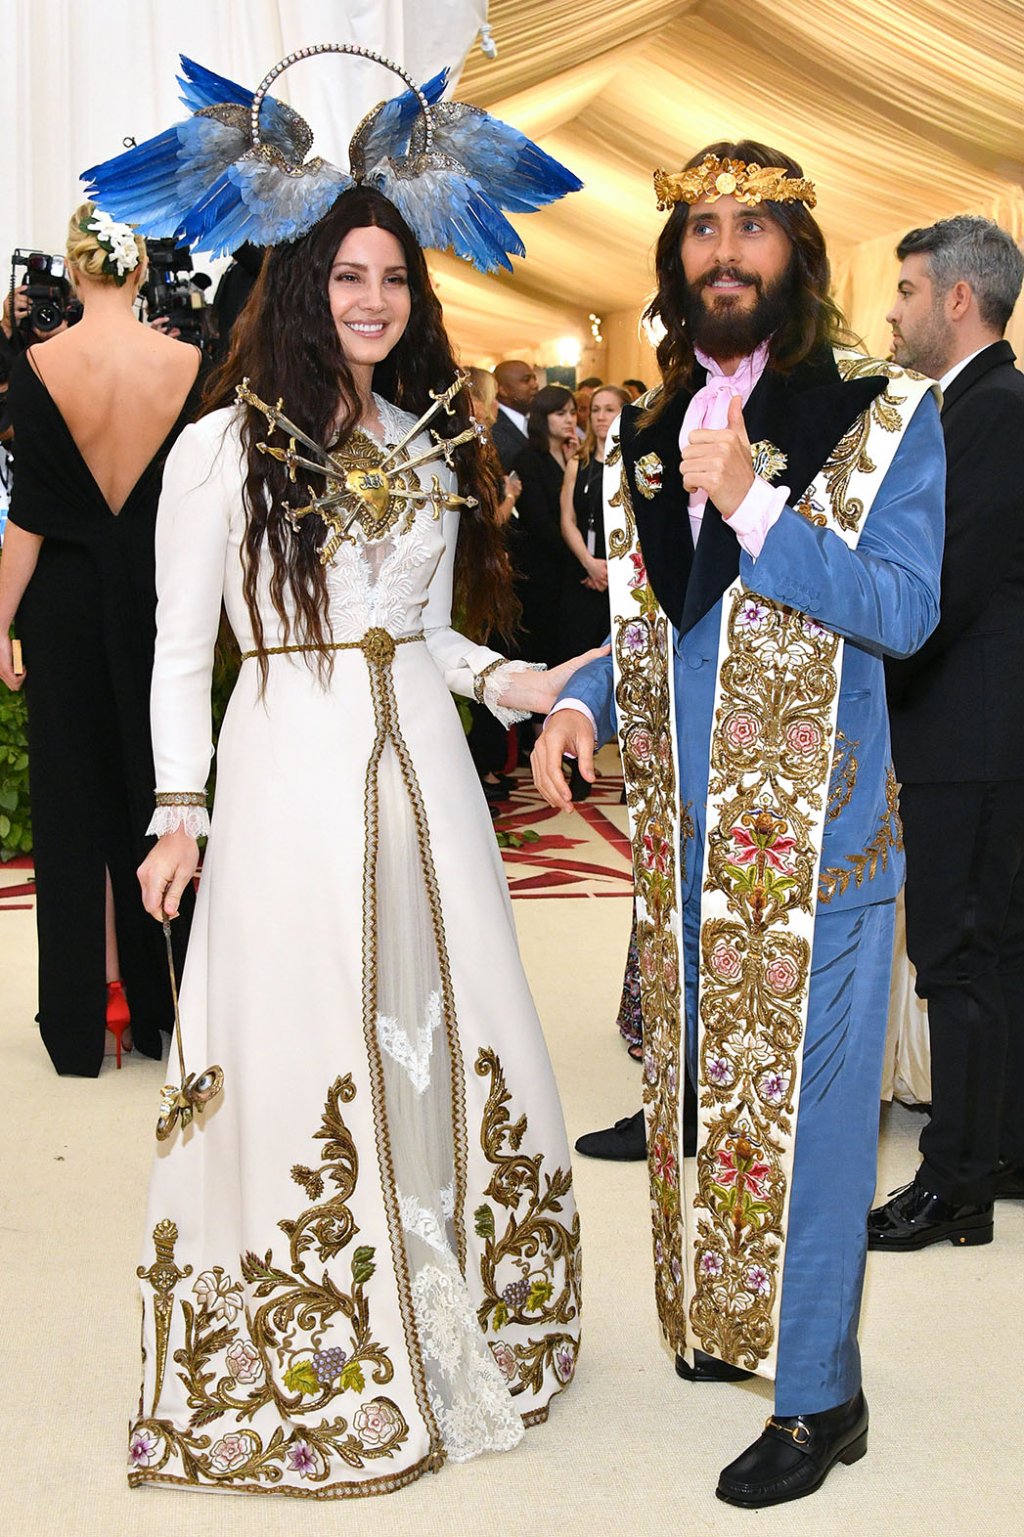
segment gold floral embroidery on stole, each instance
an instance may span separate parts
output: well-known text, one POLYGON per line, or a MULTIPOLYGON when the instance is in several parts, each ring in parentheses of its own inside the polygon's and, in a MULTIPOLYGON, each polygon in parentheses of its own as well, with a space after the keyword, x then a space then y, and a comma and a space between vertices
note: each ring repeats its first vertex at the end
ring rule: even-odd
POLYGON ((623 757, 633 857, 639 975, 645 1039, 643 1088, 652 1208, 656 1302, 661 1328, 671 1349, 682 1352, 687 1334, 683 1268, 684 1224, 681 1195, 681 920, 679 898, 683 853, 681 840, 694 837, 690 806, 680 808, 671 699, 671 628, 649 584, 637 533, 627 474, 624 465, 616 489, 608 499, 610 509, 622 511, 623 525, 606 528, 613 613, 613 661, 620 747, 623 757))

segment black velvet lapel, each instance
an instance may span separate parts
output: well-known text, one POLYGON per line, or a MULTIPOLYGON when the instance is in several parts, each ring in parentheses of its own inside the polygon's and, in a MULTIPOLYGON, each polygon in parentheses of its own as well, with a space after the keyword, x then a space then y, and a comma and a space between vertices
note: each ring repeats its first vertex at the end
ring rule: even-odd
MULTIPOLYGON (((738 574, 740 549, 736 539, 711 502, 706 505, 698 548, 693 552, 687 520, 687 506, 678 473, 680 427, 692 394, 682 391, 650 428, 636 430, 636 408, 626 408, 620 436, 626 472, 629 476, 638 533, 650 582, 660 605, 683 634, 695 625, 716 603, 738 574), (663 488, 647 500, 637 489, 636 462, 646 454, 655 452, 663 466, 663 488)), ((766 440, 787 456, 787 467, 775 479, 789 486, 795 503, 810 486, 832 451, 857 418, 885 388, 887 381, 880 375, 842 382, 830 349, 785 376, 765 371, 743 413, 751 444, 766 440)), ((693 388, 700 388, 705 376, 700 370, 693 388)))
MULTIPOLYGON (((683 391, 670 401, 659 419, 649 427, 638 429, 639 410, 631 406, 624 407, 620 430, 620 443, 641 547, 650 583, 663 610, 677 625, 681 616, 694 556, 694 550, 688 522, 687 501, 679 476, 679 431, 693 392, 683 391), (649 497, 642 494, 637 483, 637 463, 648 454, 656 455, 662 466, 662 487, 649 497)), ((704 383, 705 373, 700 369, 696 388, 704 383)))

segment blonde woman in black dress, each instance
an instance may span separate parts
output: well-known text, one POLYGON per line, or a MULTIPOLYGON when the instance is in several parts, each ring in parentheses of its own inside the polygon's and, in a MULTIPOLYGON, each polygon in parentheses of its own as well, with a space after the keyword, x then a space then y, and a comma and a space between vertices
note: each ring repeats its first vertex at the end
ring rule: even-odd
POLYGON ((162 936, 139 904, 135 870, 143 854, 154 785, 148 705, 155 630, 154 526, 164 458, 193 409, 199 352, 138 323, 133 307, 146 263, 144 242, 86 202, 71 217, 67 247, 68 271, 85 310, 79 324, 18 358, 11 369, 9 407, 17 443, 17 473, 0 571, 0 679, 10 689, 26 686, 39 944, 39 1022, 42 1039, 59 1074, 98 1075, 107 1041, 120 1058, 122 1044, 159 1058, 172 1015, 162 936), (14 623, 23 648, 24 672, 15 674, 9 630, 14 623))

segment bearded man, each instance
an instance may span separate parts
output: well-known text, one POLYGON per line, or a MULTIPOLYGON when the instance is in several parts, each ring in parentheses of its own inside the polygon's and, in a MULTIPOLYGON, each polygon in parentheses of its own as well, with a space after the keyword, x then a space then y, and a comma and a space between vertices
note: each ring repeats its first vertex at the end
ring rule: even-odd
POLYGON ((575 752, 584 778, 592 778, 594 744, 619 732, 633 845, 645 1045, 644 1088, 659 1318, 681 1375, 696 1386, 756 1373, 775 1379, 775 1412, 759 1439, 719 1475, 718 1496, 754 1508, 811 1494, 837 1461, 852 1463, 866 1451, 868 1418, 856 1341, 875 1160, 896 894, 904 875, 896 786, 890 758, 882 656, 914 653, 938 621, 945 455, 930 381, 842 348, 843 320, 829 296, 829 267, 811 185, 790 157, 748 141, 709 145, 678 175, 655 174, 660 207, 672 209, 657 245, 658 290, 647 314, 665 328, 657 353, 663 385, 623 410, 605 478, 613 653, 576 673, 534 752, 535 782, 553 806, 569 805, 560 760, 575 752), (682 1072, 696 1082, 699 1110, 696 1176, 682 1189, 682 1072))

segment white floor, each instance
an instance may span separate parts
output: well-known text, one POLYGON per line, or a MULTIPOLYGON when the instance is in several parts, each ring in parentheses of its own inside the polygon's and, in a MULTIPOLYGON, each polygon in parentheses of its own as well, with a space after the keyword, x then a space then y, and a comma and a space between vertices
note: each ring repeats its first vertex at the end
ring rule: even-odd
MULTIPOLYGON (((908 1256, 871 1257, 862 1335, 872 1422, 869 1456, 853 1468, 838 1467, 814 1499, 763 1514, 731 1510, 713 1498, 717 1471, 755 1437, 771 1405, 767 1385, 693 1386, 680 1382, 659 1343, 654 1316, 644 1168, 577 1160, 576 1173, 586 1256, 584 1351, 574 1387, 514 1453, 444 1470, 382 1500, 320 1504, 128 1489, 124 1477, 125 1431, 138 1380, 135 1280, 161 1065, 133 1058, 94 1081, 55 1078, 34 1032, 34 916, 0 911, 0 1081, 2 1085, 0 1213, 0 1502, 4 1531, 23 1537, 174 1537, 374 1532, 374 1537, 692 1537, 705 1533, 979 1536, 1019 1530, 1024 1411, 1020 1385, 1024 1203, 1002 1203, 993 1245, 959 1251, 947 1244, 908 1256)), ((572 1138, 637 1106, 640 1070, 628 1061, 613 1027, 630 915, 629 900, 533 900, 515 904, 524 956, 548 1035, 572 1138)), ((884 1115, 879 1188, 884 1193, 913 1172, 919 1118, 897 1106, 884 1115)))

